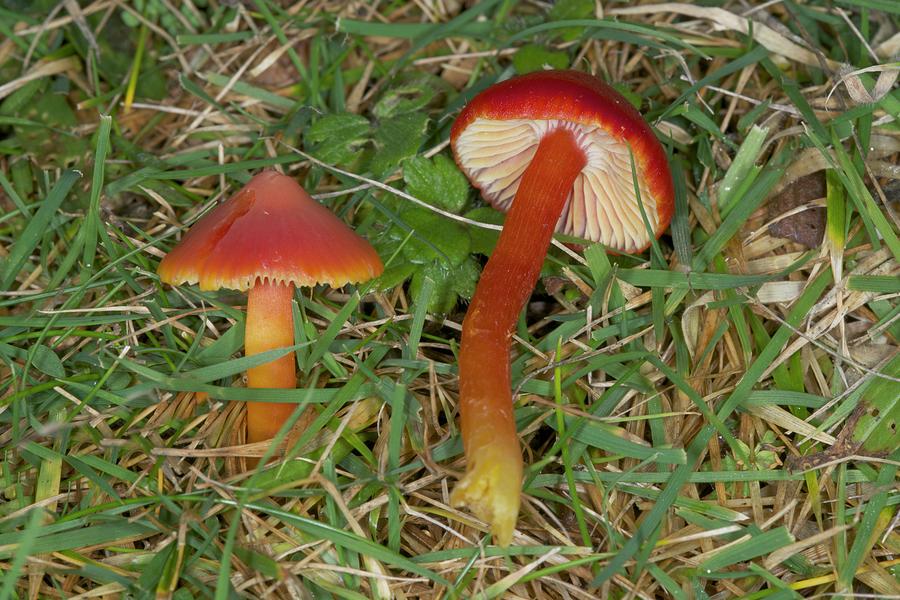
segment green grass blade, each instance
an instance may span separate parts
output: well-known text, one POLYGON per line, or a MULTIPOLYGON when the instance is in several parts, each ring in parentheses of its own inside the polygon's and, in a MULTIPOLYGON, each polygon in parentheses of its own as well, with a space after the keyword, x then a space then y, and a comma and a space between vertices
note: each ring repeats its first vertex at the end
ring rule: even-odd
POLYGON ((100 213, 100 198, 104 183, 106 160, 109 149, 109 140, 112 122, 112 117, 103 114, 100 119, 100 125, 97 136, 97 143, 94 156, 94 165, 91 188, 90 203, 81 232, 83 237, 82 266, 86 281, 94 269, 94 261, 100 228, 102 227, 100 213))
POLYGON ((826 199, 826 244, 829 249, 832 269, 836 283, 842 280, 843 273, 843 259, 847 228, 846 209, 846 204, 840 179, 833 170, 826 170, 826 184, 827 188, 826 199))
POLYGON ((3 577, 3 584, 0 588, 0 600, 8 600, 14 597, 16 584, 28 557, 34 553, 35 542, 40 533, 44 514, 44 509, 37 507, 30 509, 28 521, 22 531, 16 534, 17 539, 14 543, 18 546, 8 569, 3 577))
POLYGON ((64 171, 40 206, 34 217, 29 220, 27 226, 18 237, 5 261, 2 277, 0 281, 0 290, 9 290, 20 270, 32 252, 39 244, 56 212, 74 184, 81 175, 76 171, 64 171))
POLYGON ((755 170, 755 163, 760 155, 768 133, 768 129, 754 125, 744 140, 718 188, 719 197, 718 202, 720 212, 724 217, 728 214, 740 198, 737 191, 754 180, 758 171, 755 170))
POLYGON ((729 546, 718 552, 712 557, 701 563, 699 569, 701 573, 709 573, 768 554, 782 547, 789 545, 795 541, 785 526, 764 532, 751 532, 748 538, 729 546))

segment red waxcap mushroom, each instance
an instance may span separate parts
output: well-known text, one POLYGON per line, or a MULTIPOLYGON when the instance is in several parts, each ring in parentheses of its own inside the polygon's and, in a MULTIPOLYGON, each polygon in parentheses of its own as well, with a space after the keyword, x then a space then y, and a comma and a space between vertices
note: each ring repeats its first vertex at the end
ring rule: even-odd
MULTIPOLYGON (((291 303, 294 286, 311 286, 322 282, 335 286, 368 280, 380 274, 384 268, 374 248, 331 212, 313 200, 293 178, 271 171, 265 171, 257 175, 235 195, 201 218, 184 236, 182 240, 160 263, 158 270, 161 281, 173 285, 197 283, 202 290, 225 288, 249 291, 245 335, 245 352, 247 356, 295 344, 291 303)), ((248 406, 248 441, 254 442, 272 438, 293 411, 294 404, 251 402, 248 406)), ((252 388, 294 388, 296 384, 295 362, 292 353, 248 371, 248 386, 252 388)))
POLYGON ((489 522, 496 540, 503 546, 511 541, 520 502, 522 460, 513 417, 509 367, 510 340, 516 321, 537 280, 554 230, 600 242, 616 252, 637 252, 644 249, 667 228, 673 212, 673 185, 665 151, 637 110, 609 86, 591 75, 574 71, 541 71, 501 82, 478 94, 462 111, 451 129, 451 144, 457 163, 487 200, 497 208, 509 211, 499 240, 483 272, 463 324, 459 361, 461 426, 468 470, 450 498, 455 505, 468 505, 479 517, 489 522), (635 193, 632 157, 635 165, 640 198, 635 193), (650 233, 641 213, 641 205, 649 223, 650 233))

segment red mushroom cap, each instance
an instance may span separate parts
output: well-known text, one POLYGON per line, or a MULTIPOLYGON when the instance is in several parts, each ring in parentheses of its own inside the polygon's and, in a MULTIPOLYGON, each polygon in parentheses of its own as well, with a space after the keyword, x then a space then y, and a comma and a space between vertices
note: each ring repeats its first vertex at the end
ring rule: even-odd
POLYGON ((544 133, 561 126, 572 130, 589 161, 576 180, 556 227, 556 231, 597 241, 615 250, 633 253, 644 249, 651 244, 635 193, 631 165, 631 152, 637 167, 641 201, 656 238, 668 227, 674 208, 673 183, 664 149, 638 111, 617 92, 596 77, 577 71, 541 71, 501 82, 480 93, 466 106, 454 123, 451 132, 451 143, 457 162, 486 199, 498 209, 508 210, 515 196, 519 182, 544 133))
POLYGON ((372 279, 383 271, 383 265, 373 247, 330 211, 313 200, 293 178, 267 170, 257 175, 235 195, 204 216, 185 234, 181 242, 161 261, 158 271, 162 281, 173 285, 198 283, 202 290, 225 288, 248 290, 258 279, 270 283, 291 283, 300 287, 324 283, 335 286, 372 279))

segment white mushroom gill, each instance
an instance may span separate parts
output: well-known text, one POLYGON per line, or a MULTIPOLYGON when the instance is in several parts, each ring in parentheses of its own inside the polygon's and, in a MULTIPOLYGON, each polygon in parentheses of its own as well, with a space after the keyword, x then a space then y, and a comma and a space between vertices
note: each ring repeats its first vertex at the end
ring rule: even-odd
MULTIPOLYGON (((485 198, 499 209, 508 210, 516 194, 520 180, 535 153, 541 137, 548 131, 561 127, 571 130, 587 157, 587 164, 576 180, 556 227, 556 231, 600 242, 614 249, 627 252, 647 247, 650 236, 643 221, 634 188, 629 147, 599 127, 557 120, 539 120, 517 119, 505 121, 477 118, 457 138, 455 146, 459 161, 467 175, 481 190, 485 198)), ((651 228, 654 232, 659 224, 656 203, 643 179, 639 177, 640 199, 651 228)))

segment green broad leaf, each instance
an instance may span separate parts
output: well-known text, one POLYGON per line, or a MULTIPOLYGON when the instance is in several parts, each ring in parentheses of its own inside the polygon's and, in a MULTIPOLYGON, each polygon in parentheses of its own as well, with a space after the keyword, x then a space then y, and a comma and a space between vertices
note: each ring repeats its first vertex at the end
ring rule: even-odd
POLYGON ((439 314, 445 314, 453 310, 459 299, 467 300, 471 298, 474 293, 480 271, 477 262, 469 258, 460 265, 453 267, 439 261, 434 262, 419 269, 413 276, 410 286, 410 292, 414 302, 418 301, 423 291, 426 278, 434 283, 428 299, 428 312, 439 314))
POLYGON ((513 58, 513 65, 517 73, 522 74, 543 70, 547 67, 555 69, 565 69, 569 67, 570 63, 568 55, 564 52, 550 50, 545 46, 538 44, 531 44, 521 47, 513 58))
POLYGON ((80 161, 87 155, 89 144, 89 137, 71 135, 67 132, 78 125, 77 119, 65 96, 52 93, 38 94, 17 116, 40 125, 19 125, 14 128, 16 138, 26 153, 39 157, 40 162, 50 161, 56 165, 66 165, 80 161))
POLYGON ((900 375, 900 356, 896 356, 882 371, 883 377, 876 376, 862 394, 861 404, 866 408, 856 423, 852 436, 853 442, 862 443, 862 448, 868 453, 890 453, 897 449, 898 441, 898 428, 900 428, 900 384, 896 380, 900 375))
POLYGON ((379 119, 388 119, 423 109, 433 97, 433 93, 417 87, 403 87, 390 90, 376 105, 373 109, 372 114, 379 119))
POLYGON ((451 159, 444 155, 437 155, 432 160, 420 155, 404 160, 403 175, 408 192, 416 197, 442 209, 458 214, 464 209, 468 199, 469 185, 466 178, 451 159))
POLYGON ((55 378, 65 378, 65 369, 62 362, 54 352, 44 345, 37 345, 32 348, 33 357, 32 358, 32 364, 43 373, 55 378))
POLYGON ((473 295, 481 272, 479 263, 470 257, 462 264, 454 270, 451 288, 454 293, 462 299, 467 301, 471 299, 473 295))
MULTIPOLYGON (((553 6, 549 14, 550 21, 556 21, 586 19, 590 18, 594 16, 594 4, 593 0, 558 0, 553 6)), ((564 41, 572 41, 578 38, 582 33, 584 29, 580 27, 562 28, 559 33, 564 41)))
MULTIPOLYGON (((476 226, 469 226, 469 232, 471 239, 471 252, 490 256, 493 251, 499 237, 500 231, 476 226)), ((469 211, 464 216, 469 219, 483 223, 495 225, 502 225, 506 215, 502 212, 489 207, 480 207, 469 211)))
POLYGON ((452 266, 458 266, 470 255, 471 241, 467 227, 418 206, 410 206, 401 213, 402 220, 413 230, 413 234, 402 250, 403 256, 413 263, 424 264, 439 260, 452 266))
POLYGON ((422 110, 437 97, 440 92, 449 87, 447 83, 442 79, 426 73, 418 73, 401 77, 401 81, 386 91, 377 102, 371 112, 379 121, 422 110))
POLYGON ((374 140, 376 151, 371 160, 370 169, 376 177, 383 177, 395 169, 403 160, 415 155, 424 141, 428 122, 428 118, 424 113, 414 112, 386 119, 379 122, 374 140))
POLYGON ((364 147, 370 139, 371 131, 371 126, 368 120, 363 116, 347 113, 339 113, 327 115, 319 119, 306 130, 305 137, 306 145, 315 156, 327 164, 349 165, 355 162, 361 155, 364 147))

